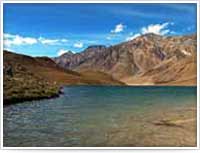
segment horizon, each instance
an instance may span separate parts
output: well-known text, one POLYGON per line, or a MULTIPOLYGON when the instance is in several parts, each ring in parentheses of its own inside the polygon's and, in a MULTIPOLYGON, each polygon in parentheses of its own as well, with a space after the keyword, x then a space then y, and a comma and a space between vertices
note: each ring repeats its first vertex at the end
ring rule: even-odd
POLYGON ((62 4, 56 3, 42 3, 26 4, 18 3, 14 4, 10 3, 4 3, 4 50, 35 57, 36 56, 56 57, 66 52, 71 51, 77 53, 84 51, 87 47, 95 45, 104 45, 107 47, 127 41, 148 33, 152 33, 164 36, 189 35, 196 34, 196 4, 167 3, 157 4, 142 4, 138 3, 122 4, 111 3, 107 4, 102 3, 98 4, 91 3, 87 4, 80 4, 66 3, 62 4), (104 10, 105 13, 100 12, 104 10))
MULTIPOLYGON (((105 46, 107 48, 117 45, 121 43, 124 43, 124 42, 120 42, 120 43, 111 45, 109 46, 107 46, 103 44, 95 44, 88 46, 87 45, 84 49, 83 47, 83 50, 79 52, 75 52, 71 50, 67 50, 67 51, 62 53, 62 54, 51 57, 47 55, 37 56, 38 55, 34 56, 23 53, 19 53, 13 50, 3 49, 3 51, 5 51, 18 54, 32 57, 37 57, 35 58, 39 57, 43 57, 54 58, 64 55, 64 54, 69 52, 73 54, 77 54, 83 52, 88 48, 92 46, 105 46)), ((176 37, 183 36, 187 36, 196 35, 196 33, 192 33, 194 34, 180 35, 173 35, 176 37)), ((133 39, 132 40, 134 40, 134 39, 139 37, 142 36, 147 35, 145 34, 138 36, 133 39)), ((125 41, 125 42, 129 41, 132 41, 130 40, 129 40, 125 41)), ((152 33, 147 33, 150 34, 154 34, 152 33)))

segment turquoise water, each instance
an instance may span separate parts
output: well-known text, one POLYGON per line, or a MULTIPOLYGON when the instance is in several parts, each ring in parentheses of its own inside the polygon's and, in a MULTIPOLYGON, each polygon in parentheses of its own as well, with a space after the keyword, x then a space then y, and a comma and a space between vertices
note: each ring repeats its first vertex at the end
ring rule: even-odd
MULTIPOLYGON (((64 94, 57 98, 53 99, 27 102, 6 106, 4 106, 4 120, 3 124, 4 130, 4 146, 33 147, 37 146, 44 147, 90 146, 146 146, 151 144, 151 139, 155 138, 155 146, 160 144, 165 145, 179 145, 179 142, 167 143, 158 136, 165 136, 167 128, 155 127, 152 123, 154 120, 171 115, 182 115, 180 109, 184 109, 190 107, 196 107, 196 87, 135 87, 101 86, 69 86, 64 88, 64 94), (160 135, 154 131, 155 130, 159 130, 160 135)), ((178 131, 179 129, 173 129, 178 131)))

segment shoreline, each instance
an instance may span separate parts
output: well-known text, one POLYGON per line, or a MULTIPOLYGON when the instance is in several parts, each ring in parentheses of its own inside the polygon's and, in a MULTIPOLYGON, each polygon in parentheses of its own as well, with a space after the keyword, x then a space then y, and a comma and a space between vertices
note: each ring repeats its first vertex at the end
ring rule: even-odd
POLYGON ((21 103, 26 102, 30 102, 35 100, 39 100, 52 99, 57 98, 61 95, 64 94, 63 87, 66 86, 83 86, 100 87, 197 87, 197 85, 146 85, 148 84, 143 85, 139 84, 141 85, 118 85, 98 84, 94 85, 88 84, 73 84, 75 85, 69 84, 71 85, 64 85, 60 86, 57 92, 49 96, 50 95, 46 96, 46 95, 39 97, 31 97, 13 98, 12 100, 12 98, 8 100, 3 100, 3 106, 5 106, 21 103))
POLYGON ((25 102, 29 102, 37 100, 39 100, 52 99, 57 98, 64 93, 63 90, 63 86, 62 86, 60 87, 59 87, 58 91, 55 93, 49 96, 50 95, 46 95, 39 97, 28 97, 18 98, 20 97, 16 98, 12 98, 8 100, 3 100, 3 106, 6 106, 16 104, 25 102))

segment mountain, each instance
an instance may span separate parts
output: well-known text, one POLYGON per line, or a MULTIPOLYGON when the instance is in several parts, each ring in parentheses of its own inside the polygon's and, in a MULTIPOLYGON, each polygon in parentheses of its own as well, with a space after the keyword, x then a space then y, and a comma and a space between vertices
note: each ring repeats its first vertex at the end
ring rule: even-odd
POLYGON ((82 52, 80 53, 74 54, 71 52, 67 52, 64 54, 63 54, 60 56, 53 59, 57 64, 64 68, 71 69, 73 69, 83 63, 88 60, 92 60, 92 59, 94 56, 97 57, 101 55, 106 49, 106 46, 100 45, 92 45, 94 46, 90 46, 82 52))
POLYGON ((150 33, 138 37, 130 41, 125 42, 120 44, 108 47, 102 46, 93 46, 89 47, 82 52, 67 56, 63 55, 59 57, 53 59, 57 64, 64 68, 70 69, 78 72, 81 71, 89 71, 94 70, 109 74, 114 78, 123 82, 130 85, 196 85, 196 56, 197 58, 196 48, 197 40, 196 35, 180 36, 163 36, 157 35, 150 33))
POLYGON ((101 72, 95 71, 96 72, 90 71, 84 74, 70 70, 64 69, 59 66, 51 59, 47 57, 32 57, 24 55, 14 53, 7 51, 3 51, 3 61, 4 59, 3 67, 4 71, 3 78, 3 87, 4 91, 3 96, 4 100, 4 104, 14 103, 15 102, 36 99, 47 98, 57 96, 59 95, 61 85, 69 85, 73 84, 80 85, 86 85, 90 84, 97 85, 105 84, 114 85, 123 85, 124 83, 114 79, 109 75, 101 72))

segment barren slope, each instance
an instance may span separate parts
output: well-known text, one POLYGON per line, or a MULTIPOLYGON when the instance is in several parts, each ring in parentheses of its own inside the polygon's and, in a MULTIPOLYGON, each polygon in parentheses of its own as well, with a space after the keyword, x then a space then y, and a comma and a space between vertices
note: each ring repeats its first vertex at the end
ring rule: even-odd
POLYGON ((173 85, 196 85, 196 59, 197 55, 196 50, 196 35, 184 36, 172 36, 168 37, 151 34, 145 34, 147 35, 140 36, 130 41, 126 42, 113 46, 107 47, 103 47, 95 46, 89 47, 81 53, 73 54, 69 54, 67 53, 61 56, 54 59, 56 63, 57 63, 63 67, 77 71, 82 71, 86 70, 99 71, 112 75, 116 79, 124 82, 130 85, 138 84, 143 84, 147 85, 154 84, 160 85, 164 84, 173 85))

